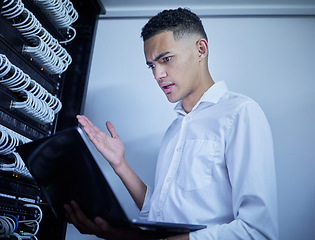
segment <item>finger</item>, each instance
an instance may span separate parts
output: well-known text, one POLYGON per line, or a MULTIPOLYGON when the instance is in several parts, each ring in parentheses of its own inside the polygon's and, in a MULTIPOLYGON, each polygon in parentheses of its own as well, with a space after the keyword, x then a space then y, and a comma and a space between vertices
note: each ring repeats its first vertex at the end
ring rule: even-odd
POLYGON ((98 233, 98 228, 93 222, 93 221, 88 218, 83 212, 79 206, 75 201, 71 201, 71 205, 73 210, 70 213, 73 215, 70 215, 73 225, 75 225, 81 233, 98 233))
POLYGON ((94 222, 98 227, 100 229, 100 233, 97 237, 108 239, 116 239, 114 240, 120 239, 127 240, 127 239, 131 240, 138 239, 147 240, 150 238, 145 237, 141 231, 142 230, 136 229, 116 228, 111 225, 104 219, 100 217, 95 217, 94 222))
POLYGON ((86 124, 86 122, 87 118, 83 115, 77 115, 76 117, 79 123, 83 126, 87 125, 86 124))
POLYGON ((93 124, 86 116, 82 115, 78 115, 77 118, 79 122, 82 126, 84 130, 85 131, 92 142, 95 141, 99 140, 100 138, 105 137, 102 135, 105 135, 102 131, 93 124))
POLYGON ((119 137, 119 136, 116 131, 112 123, 108 121, 107 123, 106 121, 106 124, 107 128, 111 135, 111 136, 115 138, 116 137, 120 138, 119 137))
POLYGON ((66 216, 71 224, 72 224, 78 229, 80 233, 84 234, 85 233, 91 233, 86 227, 81 224, 71 206, 67 204, 65 204, 64 207, 66 211, 66 216))
POLYGON ((64 208, 66 212, 66 216, 70 223, 72 223, 72 220, 74 216, 74 214, 70 205, 66 204, 65 203, 64 208))
POLYGON ((111 227, 107 221, 100 217, 96 217, 94 220, 94 223, 103 231, 108 231, 111 227))
MULTIPOLYGON (((95 224, 97 225, 100 230, 100 234, 98 235, 97 236, 101 238, 110 239, 116 239, 114 240, 121 239, 129 239, 127 238, 126 238, 125 231, 122 231, 122 229, 117 229, 112 226, 104 219, 100 217, 96 217, 94 220, 95 224)), ((134 239, 133 237, 132 239, 134 239)))
POLYGON ((73 211, 78 219, 82 219, 82 221, 85 221, 89 220, 83 212, 76 201, 72 200, 70 203, 72 207, 73 211))
POLYGON ((77 118, 79 122, 83 127, 86 131, 88 134, 89 130, 96 131, 99 129, 85 116, 83 115, 77 115, 77 118))

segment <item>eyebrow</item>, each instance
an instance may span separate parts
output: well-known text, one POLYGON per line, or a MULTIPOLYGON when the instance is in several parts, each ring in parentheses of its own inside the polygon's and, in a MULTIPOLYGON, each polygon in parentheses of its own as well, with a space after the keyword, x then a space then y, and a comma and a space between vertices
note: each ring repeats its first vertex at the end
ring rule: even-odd
MULTIPOLYGON (((154 61, 157 61, 161 58, 170 53, 169 51, 165 51, 167 52, 163 52, 159 54, 159 55, 154 58, 154 61)), ((147 60, 146 64, 149 65, 154 64, 152 62, 148 61, 147 60)))

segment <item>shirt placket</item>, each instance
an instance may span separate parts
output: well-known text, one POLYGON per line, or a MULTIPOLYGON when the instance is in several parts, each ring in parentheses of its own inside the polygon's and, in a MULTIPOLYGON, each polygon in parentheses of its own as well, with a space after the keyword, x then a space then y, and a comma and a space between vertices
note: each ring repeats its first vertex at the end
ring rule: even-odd
POLYGON ((169 193, 169 191, 178 170, 182 156, 184 146, 185 142, 187 129, 189 120, 190 120, 191 116, 189 114, 184 116, 181 125, 179 137, 176 145, 174 151, 170 166, 166 175, 163 185, 161 189, 160 198, 158 203, 157 216, 158 221, 162 221, 163 219, 163 208, 166 198, 169 193))

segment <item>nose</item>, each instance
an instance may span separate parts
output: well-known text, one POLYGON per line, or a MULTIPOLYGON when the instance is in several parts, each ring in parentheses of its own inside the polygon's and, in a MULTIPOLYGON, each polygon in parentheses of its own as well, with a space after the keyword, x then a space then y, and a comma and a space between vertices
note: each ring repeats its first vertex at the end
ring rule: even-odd
POLYGON ((161 66, 156 65, 153 70, 154 77, 159 83, 164 80, 162 79, 164 78, 168 75, 167 74, 164 68, 161 66))

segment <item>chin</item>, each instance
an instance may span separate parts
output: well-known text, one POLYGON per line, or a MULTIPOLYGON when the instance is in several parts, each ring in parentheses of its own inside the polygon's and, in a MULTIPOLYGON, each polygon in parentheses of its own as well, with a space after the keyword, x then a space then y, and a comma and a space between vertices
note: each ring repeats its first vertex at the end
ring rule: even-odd
POLYGON ((171 103, 175 103, 179 101, 181 99, 173 98, 170 96, 166 96, 169 102, 171 103))

